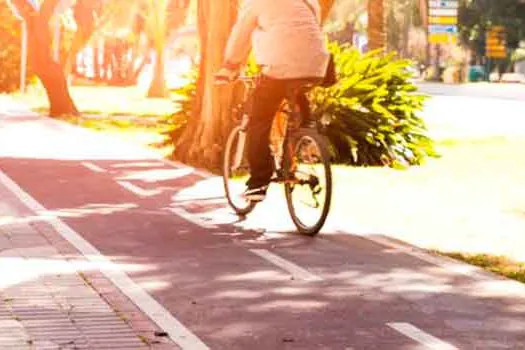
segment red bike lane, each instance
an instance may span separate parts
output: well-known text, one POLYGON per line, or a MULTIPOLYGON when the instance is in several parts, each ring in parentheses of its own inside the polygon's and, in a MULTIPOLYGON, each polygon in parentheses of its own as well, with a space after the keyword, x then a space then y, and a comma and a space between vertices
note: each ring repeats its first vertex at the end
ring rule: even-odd
POLYGON ((515 307, 521 297, 516 295, 504 296, 484 287, 489 282, 450 272, 433 264, 357 236, 338 233, 328 228, 317 238, 303 237, 288 231, 292 228, 282 198, 270 198, 245 221, 238 221, 225 206, 219 179, 207 178, 187 167, 167 163, 138 152, 133 153, 124 145, 81 131, 73 137, 64 131, 72 129, 35 117, 24 120, 34 136, 31 147, 24 146, 22 121, 11 118, 5 119, 0 130, 0 137, 9 137, 9 150, 0 142, 0 170, 48 210, 44 213, 36 213, 34 220, 46 215, 59 218, 118 266, 140 266, 126 273, 134 282, 162 305, 211 349, 408 349, 417 345, 437 344, 443 348, 525 348, 525 336, 516 328, 523 324, 525 310, 515 307))

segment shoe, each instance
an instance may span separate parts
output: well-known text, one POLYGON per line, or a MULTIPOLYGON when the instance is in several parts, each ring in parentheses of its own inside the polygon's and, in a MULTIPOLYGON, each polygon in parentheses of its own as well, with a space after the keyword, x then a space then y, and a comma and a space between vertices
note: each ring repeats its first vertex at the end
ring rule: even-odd
POLYGON ((248 187, 244 192, 242 196, 245 199, 252 202, 260 202, 264 200, 265 199, 268 186, 266 185, 267 186, 262 186, 254 188, 250 188, 248 187))

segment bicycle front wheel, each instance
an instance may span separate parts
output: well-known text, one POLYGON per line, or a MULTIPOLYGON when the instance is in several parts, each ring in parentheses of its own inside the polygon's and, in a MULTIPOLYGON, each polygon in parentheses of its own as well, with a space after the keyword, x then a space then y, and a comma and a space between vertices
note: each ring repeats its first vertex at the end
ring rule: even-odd
POLYGON ((289 211, 293 221, 300 233, 312 236, 316 235, 325 223, 330 207, 332 195, 332 177, 329 152, 324 138, 314 130, 304 130, 293 136, 285 145, 286 153, 284 160, 285 182, 285 193, 289 211))
POLYGON ((255 206, 254 202, 246 200, 242 196, 244 185, 249 176, 249 169, 246 154, 246 133, 240 125, 233 129, 228 138, 225 149, 223 159, 223 180, 226 197, 230 206, 239 215, 245 215, 251 212, 255 206))

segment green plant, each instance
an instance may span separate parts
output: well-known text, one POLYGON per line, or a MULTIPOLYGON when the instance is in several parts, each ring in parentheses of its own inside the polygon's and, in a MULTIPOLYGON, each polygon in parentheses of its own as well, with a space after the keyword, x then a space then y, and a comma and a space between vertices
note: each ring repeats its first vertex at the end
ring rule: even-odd
POLYGON ((0 92, 10 92, 14 90, 19 86, 20 74, 20 25, 13 15, 5 0, 0 0, 0 18, 2 19, 0 22, 0 92))
POLYGON ((197 97, 198 71, 198 67, 195 67, 190 73, 188 77, 188 83, 185 85, 171 91, 177 96, 174 102, 177 104, 177 111, 171 115, 171 123, 173 127, 168 134, 174 142, 177 140, 182 133, 188 122, 192 118, 193 112, 193 106, 197 97))
MULTIPOLYGON (((332 150, 336 162, 357 165, 386 165, 396 167, 420 164, 427 157, 436 155, 432 142, 425 134, 426 130, 423 120, 416 115, 421 110, 426 97, 417 93, 417 87, 410 82, 410 74, 407 69, 411 62, 407 60, 396 60, 393 54, 383 56, 378 51, 363 55, 354 49, 333 43, 329 49, 334 53, 338 72, 339 82, 331 88, 316 88, 311 93, 312 113, 325 124, 325 131, 333 146, 332 150)), ((192 107, 196 98, 197 71, 195 70, 188 84, 174 91, 179 96, 176 101, 180 108, 172 117, 173 123, 176 127, 170 136, 176 140, 187 123, 192 117, 192 107)), ((254 74, 257 70, 251 60, 247 74, 254 74)))
POLYGON ((518 62, 525 61, 525 48, 519 48, 514 51, 514 52, 511 59, 513 63, 518 62))
POLYGON ((376 51, 364 55, 349 46, 332 43, 329 48, 335 57, 339 80, 337 84, 329 88, 317 88, 312 93, 313 114, 326 126, 325 131, 333 146, 333 152, 336 162, 357 165, 385 165, 396 167, 421 164, 427 156, 436 156, 432 142, 425 134, 427 130, 422 119, 416 113, 422 110, 426 96, 417 93, 417 87, 410 82, 410 74, 407 69, 411 65, 410 61, 396 59, 394 54, 383 55, 382 52, 376 51))

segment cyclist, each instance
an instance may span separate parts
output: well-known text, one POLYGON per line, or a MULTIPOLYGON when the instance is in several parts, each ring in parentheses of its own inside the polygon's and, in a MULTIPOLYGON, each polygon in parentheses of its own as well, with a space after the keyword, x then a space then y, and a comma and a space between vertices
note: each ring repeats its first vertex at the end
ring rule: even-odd
MULTIPOLYGON (((269 144, 269 137, 274 117, 280 105, 290 89, 298 87, 307 83, 322 80, 326 73, 329 57, 321 26, 321 10, 318 0, 245 0, 244 4, 227 44, 223 66, 215 77, 219 79, 234 80, 245 63, 253 45, 255 60, 262 67, 262 77, 254 93, 254 99, 247 132, 247 155, 250 168, 250 176, 244 196, 247 200, 258 202, 264 200, 274 169, 269 144)), ((307 102, 303 96, 299 101, 302 109, 307 102)))

